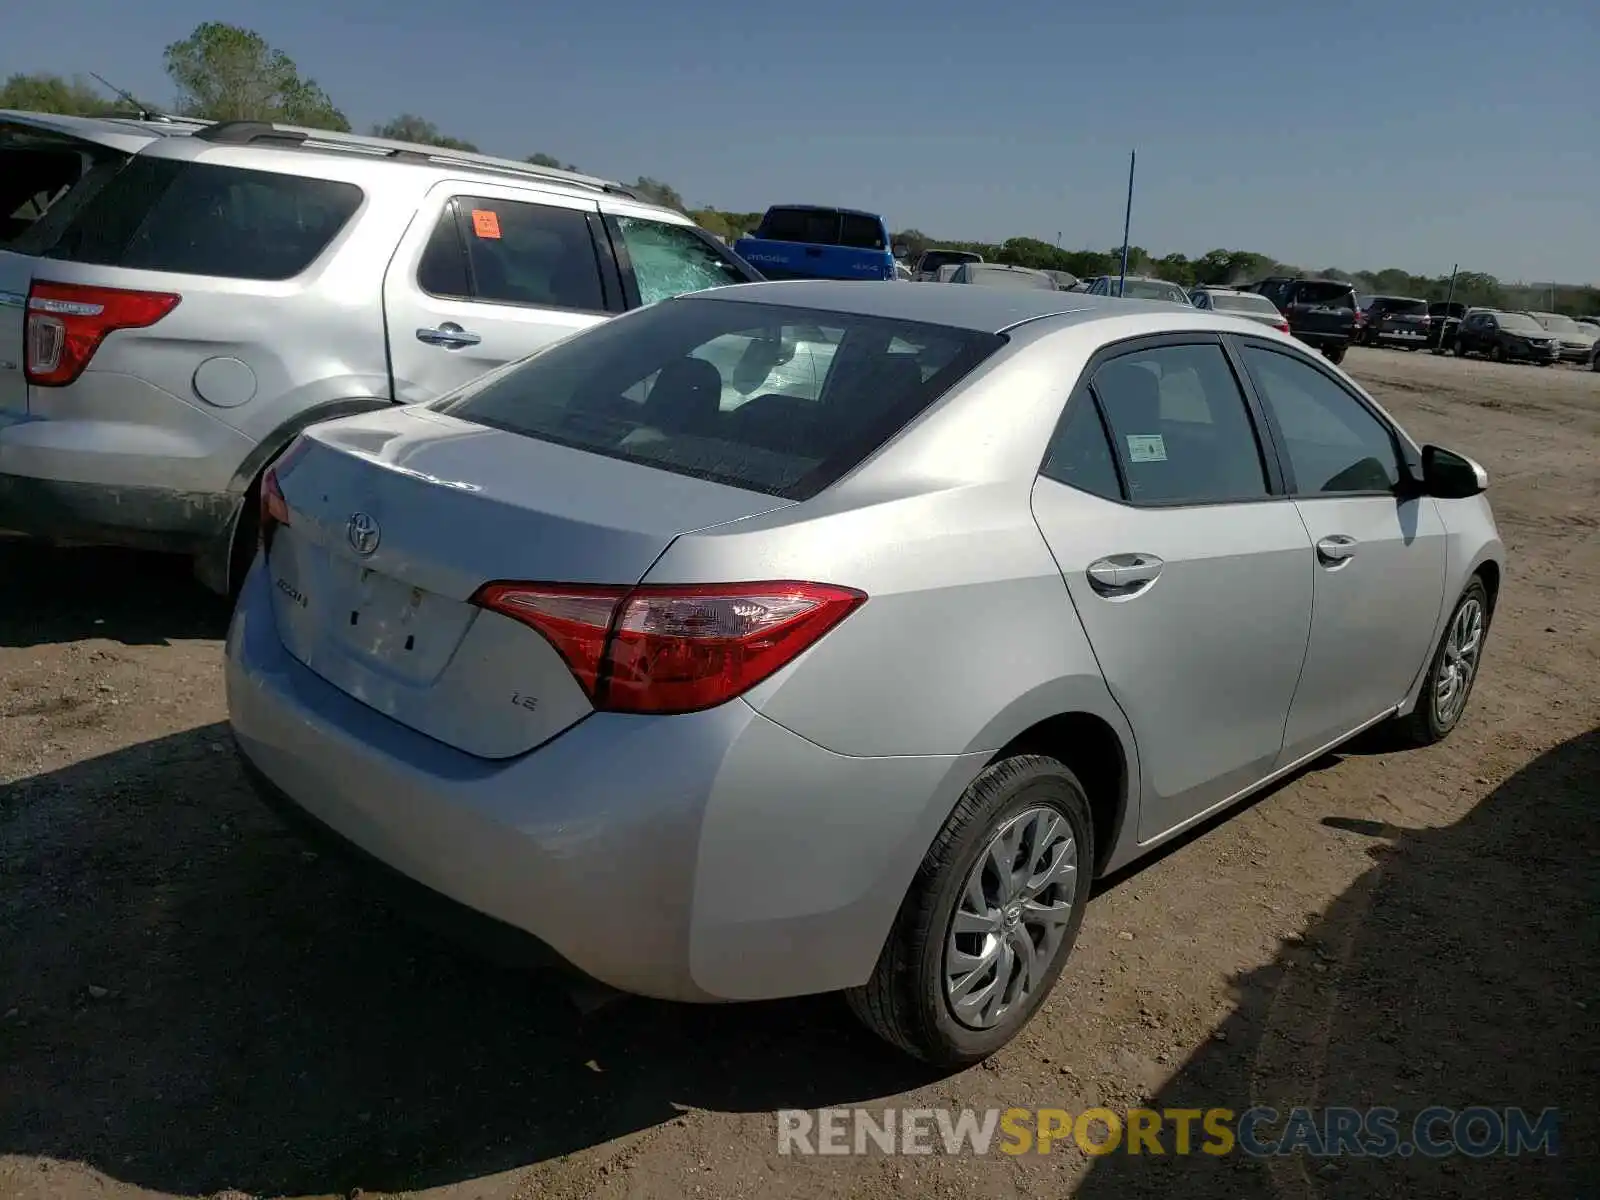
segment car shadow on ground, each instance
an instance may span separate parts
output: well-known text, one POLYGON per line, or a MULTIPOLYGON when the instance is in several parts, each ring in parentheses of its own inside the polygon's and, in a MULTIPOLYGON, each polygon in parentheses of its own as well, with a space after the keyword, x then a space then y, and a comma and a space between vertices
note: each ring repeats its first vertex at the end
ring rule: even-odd
POLYGON ((227 630, 229 602, 203 588, 195 579, 190 560, 182 557, 115 549, 60 547, 0 535, 0 647, 27 647, 103 638, 129 645, 161 645, 176 640, 221 638, 227 630))
POLYGON ((1176 1195, 1223 1200, 1462 1196, 1571 1196, 1600 1194, 1600 863, 1600 828, 1593 809, 1600 793, 1600 728, 1547 752, 1511 777, 1454 826, 1404 830, 1329 812, 1323 824, 1370 843, 1375 865, 1268 965, 1234 980, 1237 1009, 1150 1102, 1156 1110, 1269 1107, 1283 1115, 1298 1105, 1392 1106, 1404 1137, 1417 1113, 1428 1106, 1559 1109, 1558 1155, 1381 1159, 1175 1155, 1169 1128, 1165 1156, 1110 1154, 1098 1159, 1075 1195, 1079 1200, 1176 1195))
POLYGON ((314 855, 249 794, 221 723, 130 748, 0 789, 0 1153, 81 1161, 120 1180, 169 1193, 325 1194, 354 1188, 402 1190, 466 1180, 530 1164, 672 1120, 682 1105, 740 1113, 847 1103, 891 1095, 934 1079, 861 1030, 836 998, 700 1008, 623 998, 581 1018, 550 977, 498 968, 420 929, 370 898, 342 863, 314 855))

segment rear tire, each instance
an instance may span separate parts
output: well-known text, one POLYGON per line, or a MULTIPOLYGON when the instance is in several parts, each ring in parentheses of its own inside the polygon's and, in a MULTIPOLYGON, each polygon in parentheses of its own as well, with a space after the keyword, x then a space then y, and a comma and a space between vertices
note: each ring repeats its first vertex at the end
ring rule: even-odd
POLYGON ((1480 578, 1474 577, 1464 590, 1454 609, 1429 665, 1420 695, 1412 712, 1393 721, 1393 730, 1398 741, 1407 747, 1418 748, 1434 744, 1448 736, 1462 719, 1477 677, 1490 624, 1490 611, 1486 588, 1480 578), (1476 629, 1475 642, 1469 654, 1463 653, 1472 629, 1476 629), (1461 666, 1465 659, 1468 668, 1463 678, 1461 666))
POLYGON ((849 1005, 868 1028, 909 1055, 939 1067, 960 1067, 982 1060, 1012 1040, 1046 1000, 1072 950, 1089 896, 1095 853, 1088 799, 1077 777, 1059 761, 1038 755, 1017 755, 989 765, 966 790, 922 861, 869 981, 845 994, 849 1005), (951 960, 957 954, 970 956, 974 966, 964 976, 951 960), (1048 875, 1055 883, 1028 896, 1032 882, 1048 875), (1036 862, 1060 864, 1060 872, 1034 869, 1036 862), (997 858, 1013 865, 1008 878, 996 868, 997 858), (1026 919, 1030 913, 1050 918, 1037 924, 1026 919))
POLYGON ((1324 348, 1323 352, 1326 358, 1335 365, 1341 364, 1345 357, 1347 347, 1342 344, 1335 346, 1331 346, 1324 348))

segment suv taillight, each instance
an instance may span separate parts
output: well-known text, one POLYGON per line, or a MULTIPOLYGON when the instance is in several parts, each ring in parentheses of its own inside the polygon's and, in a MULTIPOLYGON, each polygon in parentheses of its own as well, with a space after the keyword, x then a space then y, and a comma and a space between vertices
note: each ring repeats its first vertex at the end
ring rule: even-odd
POLYGON ((182 299, 175 294, 98 287, 35 280, 31 285, 27 299, 25 373, 28 383, 38 386, 63 386, 74 382, 87 366, 105 337, 114 330, 149 327, 164 318, 182 299))
POLYGON ((502 582, 483 585, 472 602, 525 624, 546 638, 563 659, 596 708, 604 711, 661 714, 692 712, 714 707, 738 696, 787 665, 868 599, 855 589, 806 582, 778 581, 713 585, 641 585, 633 588, 502 582))

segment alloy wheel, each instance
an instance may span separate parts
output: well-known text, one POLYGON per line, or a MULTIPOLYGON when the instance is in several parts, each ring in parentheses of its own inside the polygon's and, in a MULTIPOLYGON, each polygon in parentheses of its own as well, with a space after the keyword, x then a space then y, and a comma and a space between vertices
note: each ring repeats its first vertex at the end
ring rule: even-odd
POLYGON ((945 994, 951 1011, 958 1022, 972 1029, 991 1029, 1024 1003, 1042 983, 1071 923, 1078 866, 1078 847, 1067 819, 1055 809, 1038 805, 1006 821, 990 839, 968 875, 949 924, 944 959, 945 994))
POLYGON ((1433 701, 1436 720, 1441 727, 1448 729, 1459 719, 1478 666, 1484 634, 1484 610, 1479 600, 1472 596, 1462 604, 1453 618, 1435 681, 1433 701))

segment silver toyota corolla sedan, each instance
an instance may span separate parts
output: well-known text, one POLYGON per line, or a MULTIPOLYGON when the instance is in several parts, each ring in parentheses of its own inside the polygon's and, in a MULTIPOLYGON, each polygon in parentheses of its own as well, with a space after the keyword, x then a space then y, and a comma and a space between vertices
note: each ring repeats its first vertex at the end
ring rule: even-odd
POLYGON ((241 595, 228 639, 227 694, 237 743, 263 795, 472 914, 515 927, 588 977, 624 991, 684 1001, 750 1000, 843 990, 869 1025, 904 1051, 941 1065, 974 1062, 1010 1040, 1045 1000, 1073 945, 1093 880, 1380 722, 1414 745, 1443 739, 1463 717, 1494 608, 1505 556, 1475 462, 1411 440, 1353 380, 1288 337, 1244 319, 1165 304, 1044 291, 783 282, 734 287, 663 302, 582 333, 435 402, 329 422, 306 432, 262 482, 263 549, 241 595))

